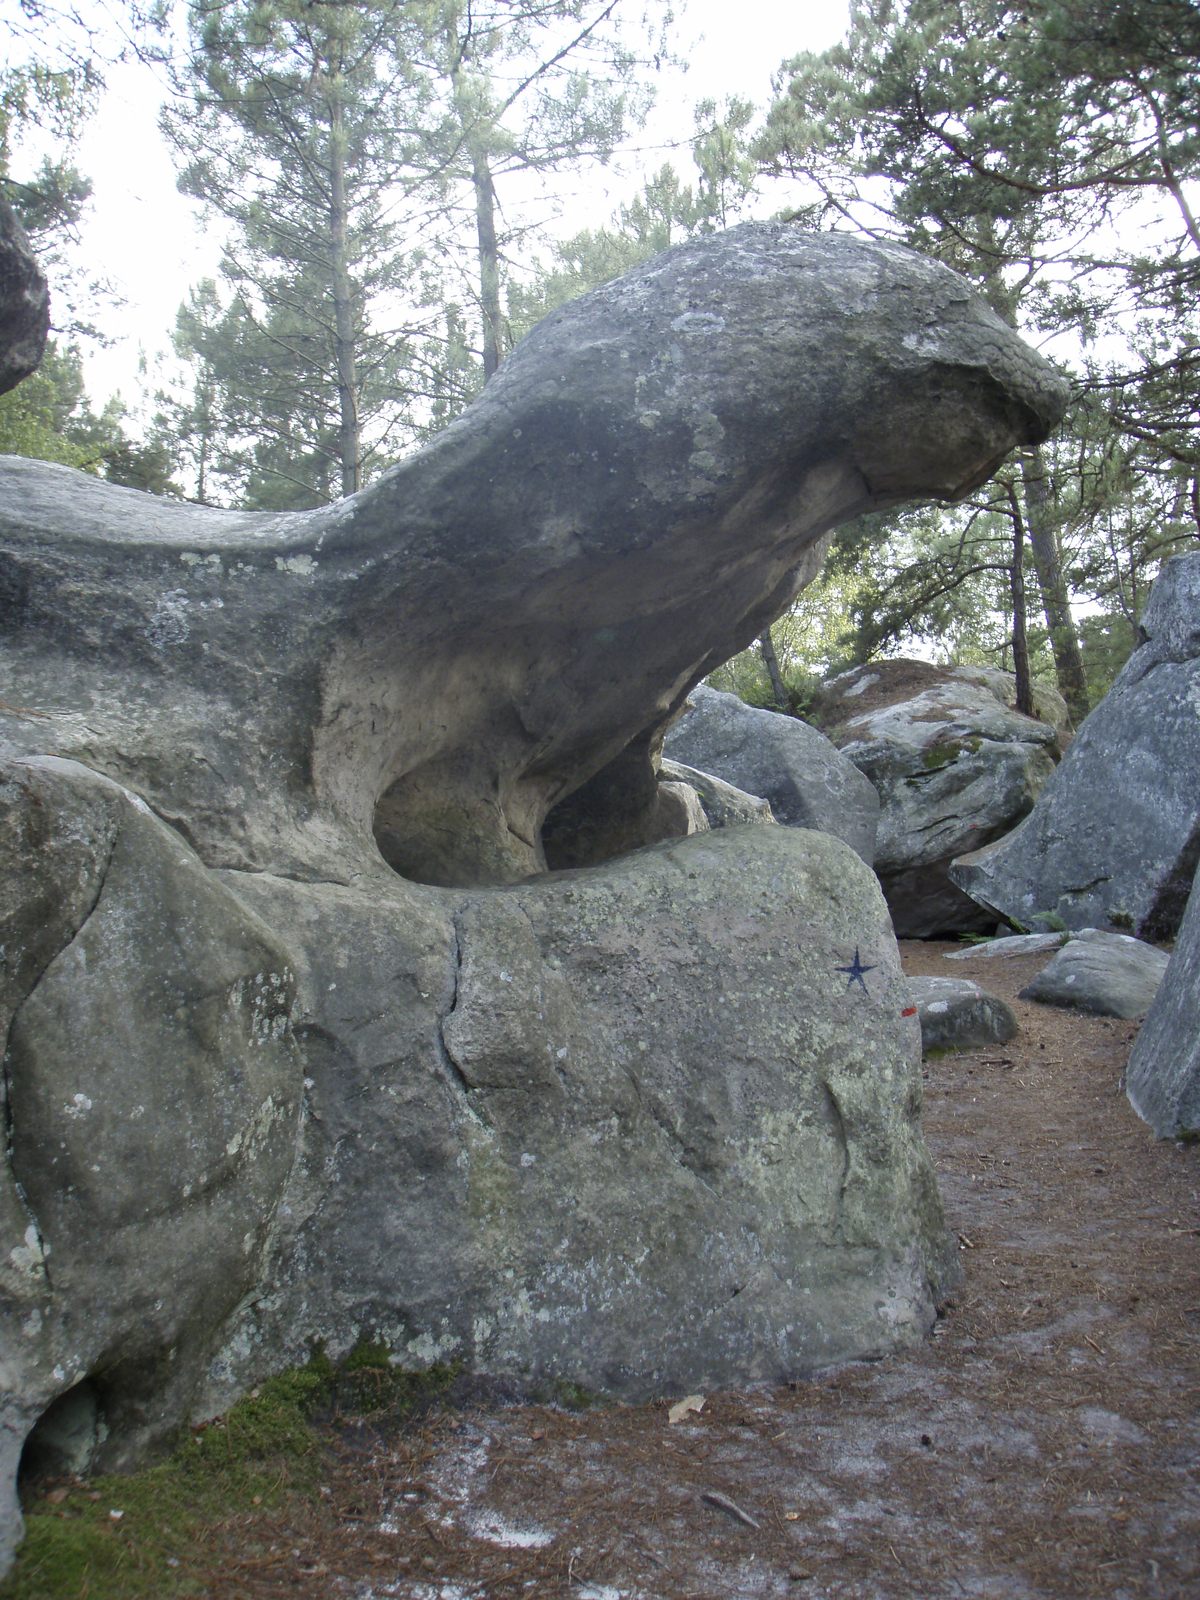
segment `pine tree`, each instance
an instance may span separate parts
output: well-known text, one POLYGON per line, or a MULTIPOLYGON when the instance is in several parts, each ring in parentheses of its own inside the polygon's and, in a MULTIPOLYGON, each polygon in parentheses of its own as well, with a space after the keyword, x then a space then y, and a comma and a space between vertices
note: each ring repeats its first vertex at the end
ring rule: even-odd
POLYGON ((225 467, 243 503, 281 508, 314 504, 360 489, 374 467, 388 461, 397 429, 411 438, 425 384, 413 358, 410 289, 422 271, 391 205, 392 192, 403 187, 420 89, 406 69, 405 37, 414 31, 411 5, 306 4, 304 0, 235 0, 191 7, 191 56, 184 77, 192 104, 164 115, 164 128, 185 159, 179 183, 234 225, 221 269, 229 298, 221 317, 196 332, 196 354, 217 386, 225 467))
MULTIPOLYGON (((426 10, 424 46, 411 69, 420 73, 440 114, 428 114, 419 162, 442 257, 463 259, 463 240, 473 234, 472 261, 461 277, 479 316, 484 381, 494 373, 515 336, 504 316, 504 282, 511 253, 532 231, 514 219, 506 221, 502 194, 534 176, 546 185, 588 166, 606 163, 630 126, 642 124, 653 92, 634 78, 642 59, 628 44, 620 27, 620 0, 432 0, 426 10)), ((666 0, 655 0, 663 29, 672 18, 666 0)), ((658 59, 666 53, 660 36, 658 59)))
MULTIPOLYGON (((770 169, 814 184, 819 197, 801 208, 807 218, 899 238, 973 276, 997 312, 1035 337, 1068 333, 1094 349, 1081 366, 1080 398, 1100 397, 1110 425, 1144 440, 1142 469, 1194 484, 1200 467, 1195 379, 1200 361, 1195 315, 1200 239, 1183 185, 1200 163, 1200 11, 1187 0, 908 0, 858 0, 847 40, 824 55, 795 58, 787 92, 773 105, 757 154, 770 169), (1093 345, 1098 335, 1120 332, 1128 347, 1123 359, 1103 361, 1093 345), (1137 245, 1122 242, 1122 222, 1137 245)), ((1060 686, 1077 716, 1087 709, 1087 690, 1062 569, 1063 504, 1041 451, 1023 459, 1021 496, 1060 686)))
POLYGON ((583 231, 554 245, 552 266, 538 265, 529 283, 513 282, 508 292, 508 325, 518 339, 545 314, 697 233, 723 228, 738 219, 753 192, 758 172, 748 153, 747 131, 756 111, 750 102, 735 96, 727 100, 719 117, 717 104, 709 99, 695 106, 692 152, 697 174, 695 186, 683 182, 671 164, 662 165, 630 202, 619 205, 609 225, 583 231))

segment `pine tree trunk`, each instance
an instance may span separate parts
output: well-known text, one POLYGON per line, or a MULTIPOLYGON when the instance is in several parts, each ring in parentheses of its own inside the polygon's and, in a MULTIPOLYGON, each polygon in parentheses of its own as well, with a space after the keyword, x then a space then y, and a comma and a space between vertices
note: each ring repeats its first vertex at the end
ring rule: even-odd
POLYGON ((475 147, 472 151, 473 181, 475 190, 483 341, 483 358, 485 382, 497 371, 501 359, 501 332, 502 322, 498 250, 495 223, 495 192, 486 151, 475 147))
POLYGON ((359 421, 353 310, 346 252, 347 205, 345 183, 345 138, 340 105, 335 102, 331 116, 330 225, 332 284, 335 324, 335 347, 339 412, 338 444, 343 497, 357 492, 361 487, 359 421))
POLYGON ((1016 682, 1016 711, 1032 718, 1034 714, 1027 641, 1026 600, 1024 573, 1025 530, 1014 485, 1009 482, 1007 490, 1013 515, 1013 552, 1010 570, 1010 584, 1012 607, 1012 644, 1014 671, 1016 682))
POLYGON ((781 712, 788 712, 790 708, 789 699, 769 629, 760 638, 760 654, 769 674, 777 707, 781 712))
POLYGON ((1061 568, 1061 559, 1054 527, 1048 473, 1040 447, 1031 452, 1022 465, 1029 536, 1054 658, 1058 686, 1067 703, 1073 721, 1077 727, 1090 710, 1086 681, 1079 644, 1061 568))

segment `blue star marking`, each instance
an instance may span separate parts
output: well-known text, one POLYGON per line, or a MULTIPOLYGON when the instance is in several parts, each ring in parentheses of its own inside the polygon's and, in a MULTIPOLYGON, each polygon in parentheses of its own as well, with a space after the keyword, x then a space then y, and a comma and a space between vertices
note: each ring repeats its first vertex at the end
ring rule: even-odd
POLYGON ((853 964, 849 966, 837 967, 836 971, 849 974, 847 985, 847 991, 857 981, 866 993, 864 974, 875 969, 874 965, 863 965, 860 960, 859 947, 856 946, 853 964))

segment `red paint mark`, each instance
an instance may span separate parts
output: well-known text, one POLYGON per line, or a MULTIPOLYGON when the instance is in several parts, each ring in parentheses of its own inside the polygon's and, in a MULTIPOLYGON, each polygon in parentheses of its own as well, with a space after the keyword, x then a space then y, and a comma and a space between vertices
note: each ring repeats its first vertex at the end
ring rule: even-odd
POLYGON ((900 1015, 903 1017, 909 1017, 917 1014, 918 1007, 913 1006, 903 1010, 900 1015))

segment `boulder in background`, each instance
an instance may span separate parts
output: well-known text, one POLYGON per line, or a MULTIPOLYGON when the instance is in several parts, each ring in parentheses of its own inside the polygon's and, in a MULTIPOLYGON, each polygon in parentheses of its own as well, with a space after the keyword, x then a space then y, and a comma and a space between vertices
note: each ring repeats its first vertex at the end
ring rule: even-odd
POLYGON ((1152 946, 1126 935, 1085 928, 1069 939, 1031 983, 1019 992, 1022 999, 1130 1020, 1146 1016, 1168 966, 1168 956, 1152 946))
MULTIPOLYGON (((1057 724, 1028 718, 1010 709, 996 682, 1008 675, 906 660, 888 660, 850 669, 819 686, 809 713, 844 755, 874 784, 881 805, 875 862, 899 938, 928 938, 991 930, 998 919, 950 881, 950 862, 973 844, 983 844, 1010 831, 1031 809, 1060 752, 1057 724)), ((1048 706, 1065 726, 1065 706, 1046 693, 1048 706)))
POLYGON ((1109 926, 1153 942, 1171 938, 1178 930, 1200 857, 1200 554, 1174 555, 1164 565, 1141 617, 1140 643, 1099 705, 1086 718, 1032 812, 1017 830, 993 846, 961 856, 950 869, 953 881, 989 911, 1025 928, 1049 913, 1072 929, 1109 926))
POLYGON ((736 696, 701 685, 690 691, 690 707, 666 734, 663 749, 668 758, 712 774, 739 789, 767 800, 775 820, 785 826, 817 829, 844 840, 867 865, 872 865, 880 801, 874 787, 815 729, 794 718, 746 705, 736 696))
POLYGON ((688 784, 698 796, 711 829, 744 823, 775 824, 775 819, 769 802, 759 796, 750 794, 708 773, 702 772, 685 764, 663 759, 660 765, 660 779, 688 784))
POLYGON ((917 1007, 922 1033, 923 1052, 947 1049, 964 1049, 1011 1040, 1017 1032, 1017 1021, 1011 1007, 999 997, 991 994, 972 981, 934 976, 908 978, 910 994, 917 1007))

